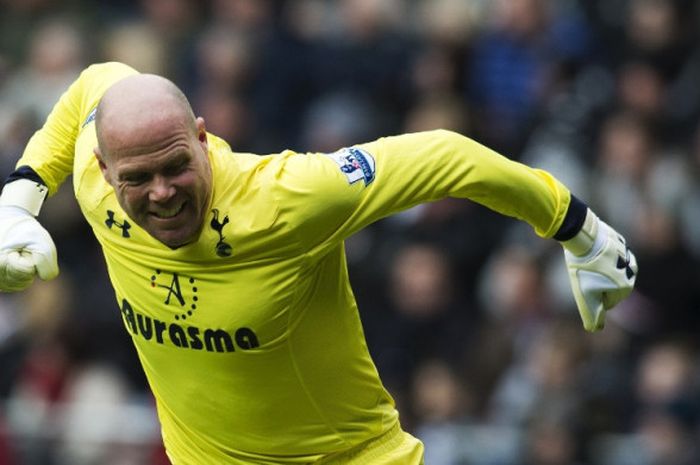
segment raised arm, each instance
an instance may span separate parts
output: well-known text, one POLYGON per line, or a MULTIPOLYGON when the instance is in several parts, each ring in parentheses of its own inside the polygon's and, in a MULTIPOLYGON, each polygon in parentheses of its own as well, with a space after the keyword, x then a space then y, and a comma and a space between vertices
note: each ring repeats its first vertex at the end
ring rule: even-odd
POLYGON ((137 73, 126 65, 114 62, 93 65, 85 69, 60 98, 49 115, 43 127, 34 134, 29 141, 22 156, 17 164, 18 170, 10 176, 9 182, 27 177, 27 169, 33 170, 48 188, 49 195, 55 193, 66 177, 72 173, 75 144, 77 138, 83 128, 94 116, 94 111, 102 95, 112 84, 126 76, 137 73))
POLYGON ((104 91, 116 81, 128 75, 136 73, 133 69, 120 63, 105 63, 91 66, 84 70, 77 79, 60 98, 49 115, 43 127, 32 136, 16 166, 16 170, 10 175, 0 195, 0 291, 8 292, 21 290, 31 285, 36 274, 43 279, 51 279, 58 274, 56 250, 51 237, 35 218, 38 214, 47 195, 54 194, 73 169, 75 143, 81 131, 94 115, 94 110, 104 91))

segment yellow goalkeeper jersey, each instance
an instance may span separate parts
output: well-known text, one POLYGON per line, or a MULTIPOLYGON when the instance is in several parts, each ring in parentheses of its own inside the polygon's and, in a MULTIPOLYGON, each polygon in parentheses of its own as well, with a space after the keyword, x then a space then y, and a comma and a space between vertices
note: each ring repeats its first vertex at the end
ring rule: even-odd
POLYGON ((264 156, 232 152, 227 143, 209 134, 209 154, 213 175, 213 193, 206 220, 197 241, 173 251, 150 236, 123 213, 111 187, 104 181, 93 152, 95 146, 94 109, 107 87, 135 70, 115 62, 88 67, 57 103, 43 128, 33 136, 17 166, 30 165, 47 184, 52 194, 72 172, 75 195, 102 248, 124 326, 131 336, 156 399, 165 446, 176 465, 293 464, 309 463, 368 441, 396 427, 399 415, 370 358, 348 277, 342 240, 375 220, 420 203, 451 196, 472 199, 499 212, 528 222, 541 237, 551 237, 563 221, 570 199, 569 191, 548 173, 513 162, 464 137, 442 130, 386 138, 328 153, 301 154, 290 151, 264 156))

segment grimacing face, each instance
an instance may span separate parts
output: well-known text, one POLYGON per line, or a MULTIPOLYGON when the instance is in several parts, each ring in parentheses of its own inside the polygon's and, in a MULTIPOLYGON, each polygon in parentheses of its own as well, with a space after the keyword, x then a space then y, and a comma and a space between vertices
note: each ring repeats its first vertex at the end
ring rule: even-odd
POLYGON ((204 222, 212 188, 212 177, 208 154, 207 136, 202 118, 197 118, 195 132, 188 126, 179 127, 157 143, 139 147, 137 143, 131 148, 101 155, 99 148, 95 152, 103 174, 108 183, 114 188, 119 204, 131 219, 153 237, 169 247, 176 248, 196 240, 204 222))

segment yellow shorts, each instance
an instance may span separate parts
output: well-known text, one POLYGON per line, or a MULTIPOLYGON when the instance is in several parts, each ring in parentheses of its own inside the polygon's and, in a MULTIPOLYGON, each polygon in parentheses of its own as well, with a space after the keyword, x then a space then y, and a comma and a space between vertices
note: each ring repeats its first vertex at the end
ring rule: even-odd
POLYGON ((319 465, 423 465, 424 448, 422 442, 402 430, 399 423, 381 436, 341 453, 326 457, 315 463, 319 465))

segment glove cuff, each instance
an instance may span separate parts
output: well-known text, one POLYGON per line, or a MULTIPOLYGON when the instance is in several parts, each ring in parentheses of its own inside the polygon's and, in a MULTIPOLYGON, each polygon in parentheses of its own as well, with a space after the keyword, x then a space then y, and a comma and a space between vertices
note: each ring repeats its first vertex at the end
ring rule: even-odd
POLYGON ((19 179, 5 185, 0 196, 0 206, 12 206, 19 207, 27 211, 34 216, 38 215, 48 192, 48 188, 44 185, 40 183, 26 179, 19 179))
POLYGON ((574 256, 581 257, 589 254, 594 248, 599 231, 600 226, 598 217, 588 207, 583 225, 578 233, 573 238, 561 242, 562 246, 574 256))

